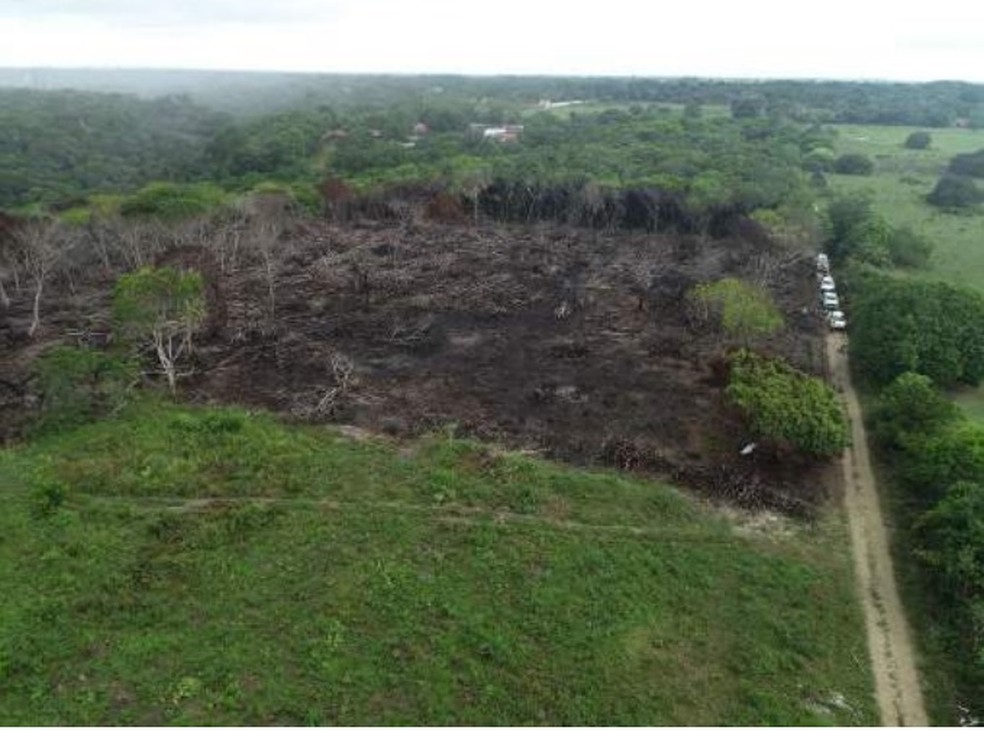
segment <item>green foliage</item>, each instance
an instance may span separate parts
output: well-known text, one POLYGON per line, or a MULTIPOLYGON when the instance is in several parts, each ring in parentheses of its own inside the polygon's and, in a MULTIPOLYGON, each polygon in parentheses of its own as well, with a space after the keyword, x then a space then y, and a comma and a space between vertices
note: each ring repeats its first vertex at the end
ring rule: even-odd
POLYGON ((952 174, 958 176, 965 176, 977 178, 984 178, 984 149, 971 153, 959 154, 953 157, 948 166, 948 171, 952 174))
POLYGON ((918 554, 926 566, 960 637, 957 651, 963 660, 962 667, 965 682, 976 687, 984 686, 984 489, 981 482, 960 481, 952 485, 941 501, 916 521, 915 529, 920 545, 918 554))
POLYGON ((933 189, 927 196, 926 200, 933 205, 944 208, 957 209, 973 207, 984 200, 984 193, 977 186, 973 179, 967 176, 947 173, 942 176, 933 189))
POLYGON ((890 260, 890 241, 893 235, 893 230, 883 218, 874 212, 871 199, 868 195, 836 196, 829 204, 825 215, 826 241, 825 248, 836 261, 842 262, 850 258, 877 266, 887 265, 890 260))
POLYGON ((114 317, 122 336, 152 346, 168 382, 171 392, 175 392, 178 375, 177 363, 188 354, 192 346, 192 336, 205 320, 206 314, 203 277, 197 271, 181 271, 168 267, 144 267, 137 271, 120 277, 114 290, 113 303, 114 317))
POLYGON ((931 145, 931 135, 925 131, 916 131, 909 134, 904 143, 904 147, 907 149, 921 150, 926 149, 931 145))
POLYGON ((872 276, 859 289, 854 299, 851 345, 852 359, 861 372, 877 384, 887 384, 907 370, 929 376, 938 386, 947 387, 961 383, 977 385, 984 376, 984 297, 974 291, 956 287, 946 283, 872 276))
POLYGON ((924 436, 939 431, 960 419, 960 411, 933 383, 929 377, 914 372, 907 372, 900 375, 888 386, 881 391, 873 414, 874 434, 881 447, 892 449, 903 448, 915 436, 924 436))
POLYGON ((64 483, 57 479, 43 474, 35 474, 31 488, 30 497, 30 513, 36 518, 48 518, 54 515, 64 504, 68 494, 68 490, 64 483))
POLYGON ((213 184, 205 183, 185 185, 163 182, 156 182, 148 185, 123 200, 120 209, 123 216, 144 216, 172 220, 206 214, 215 211, 227 203, 228 197, 220 188, 213 184))
POLYGON ((58 214, 58 220, 70 227, 81 227, 86 225, 91 221, 93 212, 89 207, 73 207, 58 214))
POLYGON ((892 264, 898 268, 919 269, 928 268, 934 248, 933 244, 927 237, 916 232, 909 227, 897 227, 891 229, 887 239, 887 249, 892 264))
POLYGON ((123 357, 92 349, 62 346, 49 351, 36 361, 35 372, 41 396, 41 417, 39 428, 45 432, 75 426, 116 412, 126 404, 138 372, 135 363, 123 357))
POLYGON ((137 271, 120 277, 114 290, 113 309, 116 322, 125 336, 139 338, 153 334, 157 330, 192 331, 201 324, 205 316, 204 283, 201 274, 195 271, 182 271, 169 267, 143 267, 137 271))
POLYGON ((874 162, 866 156, 858 153, 849 153, 839 156, 834 162, 833 167, 833 171, 839 174, 852 175, 860 175, 864 176, 871 175, 875 170, 874 162))
POLYGON ((273 725, 484 725, 873 724, 877 719, 869 670, 864 662, 865 638, 842 521, 833 513, 808 526, 790 522, 767 536, 740 534, 731 520, 660 483, 564 467, 441 435, 406 446, 373 439, 355 441, 329 429, 288 427, 269 415, 135 402, 118 421, 104 421, 0 453, 0 583, 0 666, 3 718, 11 725, 273 725), (58 505, 46 519, 30 519, 31 494, 44 477, 65 490, 58 505), (62 691, 50 690, 54 671, 62 691))
POLYGON ((916 432, 901 434, 902 454, 898 461, 897 473, 901 482, 915 499, 924 505, 931 505, 944 495, 949 487, 960 480, 984 482, 984 429, 975 423, 959 420, 950 426, 927 435, 916 432))
POLYGON ((693 297, 700 303, 715 313, 720 319, 721 325, 728 335, 744 340, 773 333, 783 326, 783 319, 768 293, 757 286, 729 277, 717 281, 698 285, 693 289, 693 297))
POLYGON ((732 401, 742 409, 756 435, 806 454, 817 456, 832 456, 843 450, 847 443, 847 425, 836 395, 822 380, 797 371, 783 361, 764 358, 745 349, 733 354, 730 360, 731 372, 727 392, 732 401))
POLYGON ((187 179, 199 172, 205 144, 217 128, 218 115, 183 98, 172 97, 149 100, 116 94, 16 89, 0 89, 0 164, 0 209, 11 208, 27 203, 49 203, 76 200, 94 191, 129 190, 155 179, 187 179))

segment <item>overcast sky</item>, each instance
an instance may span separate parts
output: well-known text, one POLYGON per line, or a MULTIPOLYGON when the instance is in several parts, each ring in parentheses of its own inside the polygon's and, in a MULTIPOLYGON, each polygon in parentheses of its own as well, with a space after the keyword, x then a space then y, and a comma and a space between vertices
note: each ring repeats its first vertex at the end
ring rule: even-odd
POLYGON ((910 80, 957 79, 984 82, 984 0, 939 2, 864 0, 731 0, 204 0, 0 0, 0 66, 135 67, 359 72, 623 75, 889 79, 910 80))

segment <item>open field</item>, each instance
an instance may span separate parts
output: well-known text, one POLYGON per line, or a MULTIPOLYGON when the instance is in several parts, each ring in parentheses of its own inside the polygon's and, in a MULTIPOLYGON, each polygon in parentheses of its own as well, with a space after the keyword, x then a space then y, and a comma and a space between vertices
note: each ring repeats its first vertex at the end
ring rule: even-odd
MULTIPOLYGON (((914 128, 867 125, 835 125, 838 132, 837 153, 858 152, 870 156, 876 163, 875 175, 868 177, 830 174, 829 179, 833 191, 840 193, 870 192, 876 208, 894 226, 908 226, 932 240, 935 246, 930 269, 918 275, 944 279, 973 288, 984 293, 984 207, 969 213, 946 213, 926 203, 924 198, 932 189, 950 158, 955 154, 984 149, 984 130, 950 129, 931 129, 932 145, 928 150, 908 150, 901 145, 914 128)), ((974 417, 984 419, 984 390, 963 392, 956 400, 974 417)))
POLYGON ((842 518, 828 514, 811 526, 774 517, 726 517, 658 483, 576 471, 460 441, 447 433, 404 445, 348 437, 321 427, 283 427, 267 416, 232 410, 196 410, 158 404, 133 406, 124 416, 0 453, 0 571, 5 589, 0 626, 0 720, 5 724, 816 724, 871 724, 876 721, 862 622, 855 594, 842 518))

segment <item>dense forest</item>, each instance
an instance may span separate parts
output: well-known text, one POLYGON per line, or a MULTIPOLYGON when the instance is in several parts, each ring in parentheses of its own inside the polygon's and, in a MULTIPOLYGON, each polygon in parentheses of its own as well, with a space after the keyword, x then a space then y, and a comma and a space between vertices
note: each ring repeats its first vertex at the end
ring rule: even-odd
POLYGON ((682 79, 412 76, 345 76, 152 72, 5 71, 0 74, 0 209, 39 204, 66 208, 93 194, 126 193, 152 181, 216 182, 231 190, 244 190, 266 180, 314 184, 327 177, 341 178, 361 191, 389 183, 438 181, 457 190, 470 190, 491 179, 549 184, 592 181, 601 186, 658 188, 688 194, 699 203, 738 203, 747 208, 775 208, 796 184, 783 169, 799 166, 805 153, 822 163, 829 144, 817 125, 828 122, 867 122, 935 127, 984 125, 984 87, 948 82, 918 85, 838 82, 747 82, 682 79), (490 144, 482 129, 505 124, 522 125, 521 144, 490 144), (592 114, 573 103, 559 114, 545 99, 602 102, 610 108, 592 114), (47 90, 70 84, 99 91, 47 90))

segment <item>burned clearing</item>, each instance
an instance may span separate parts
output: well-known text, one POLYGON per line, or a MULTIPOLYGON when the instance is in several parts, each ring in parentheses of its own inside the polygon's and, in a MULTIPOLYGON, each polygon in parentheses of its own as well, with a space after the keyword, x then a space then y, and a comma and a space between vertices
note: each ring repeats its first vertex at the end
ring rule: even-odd
MULTIPOLYGON (((209 280, 210 318, 196 354, 195 375, 182 383, 186 398, 200 402, 237 403, 267 408, 306 421, 347 423, 401 437, 441 428, 583 465, 605 465, 657 474, 745 506, 804 512, 823 495, 821 467, 763 454, 739 455, 749 436, 737 414, 724 402, 723 354, 738 344, 687 311, 686 294, 696 284, 731 275, 767 288, 785 318, 786 328, 753 344, 815 375, 823 370, 822 341, 808 258, 759 236, 722 238, 595 231, 554 226, 352 225, 307 224, 282 232, 271 254, 232 257, 220 248, 168 252, 158 262, 200 268, 209 280)), ((76 295, 46 302, 45 338, 58 338, 109 319, 105 281, 87 297, 77 281, 76 295)), ((14 346, 2 365, 6 372, 21 371, 40 348, 17 337, 28 313, 15 301, 0 332, 14 346)))

